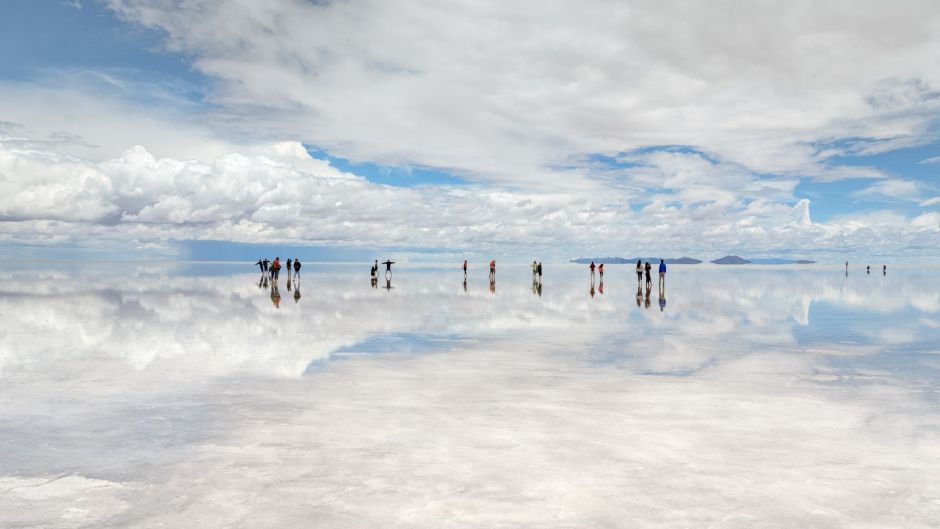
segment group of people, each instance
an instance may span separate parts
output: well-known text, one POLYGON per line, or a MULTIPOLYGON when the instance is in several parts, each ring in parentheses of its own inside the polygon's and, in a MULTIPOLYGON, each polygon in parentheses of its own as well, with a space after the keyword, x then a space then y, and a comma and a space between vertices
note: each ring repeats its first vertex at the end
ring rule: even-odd
MULTIPOLYGON (((638 281, 638 285, 642 284, 645 275, 646 288, 650 290, 652 282, 651 265, 648 261, 644 264, 639 258, 636 264, 636 272, 638 281)), ((601 283, 603 282, 604 272, 604 263, 597 265, 592 260, 589 266, 592 285, 595 278, 595 271, 599 274, 601 283)), ((659 277, 659 287, 660 291, 665 290, 665 278, 667 270, 667 266, 663 259, 661 259, 658 267, 659 277)))
MULTIPOLYGON (((848 276, 849 264, 847 260, 845 263, 845 270, 846 276, 848 276)), ((866 274, 870 274, 870 265, 866 265, 866 274)), ((886 275, 886 265, 883 265, 883 275, 886 275)))
MULTIPOLYGON (((265 258, 260 260, 256 263, 259 267, 262 273, 262 275, 269 274, 272 280, 277 281, 279 277, 279 273, 282 267, 279 257, 276 256, 273 262, 265 258)), ((288 274, 288 280, 290 280, 292 266, 294 275, 298 277, 302 265, 298 258, 293 259, 288 258, 286 262, 286 266, 288 274)))

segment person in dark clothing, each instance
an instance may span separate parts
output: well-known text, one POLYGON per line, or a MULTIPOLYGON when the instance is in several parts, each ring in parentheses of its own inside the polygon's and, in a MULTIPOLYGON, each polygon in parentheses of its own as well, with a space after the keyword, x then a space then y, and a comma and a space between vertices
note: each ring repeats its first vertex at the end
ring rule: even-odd
POLYGON ((301 268, 301 264, 300 260, 295 258, 293 263, 294 273, 295 271, 295 276, 298 275, 301 268))
POLYGON ((643 275, 643 268, 641 260, 638 259, 636 266, 636 271, 638 282, 638 286, 642 283, 643 275))
POLYGON ((645 273, 645 278, 646 288, 647 290, 651 289, 651 266, 649 262, 646 262, 644 267, 645 273))
POLYGON ((263 271, 268 271, 269 269, 270 262, 268 259, 264 259, 263 262, 263 271))
POLYGON ((264 273, 265 269, 264 261, 260 259, 259 259, 257 263, 256 263, 259 267, 261 272, 264 273))
POLYGON ((539 283, 541 283, 542 275, 542 264, 540 261, 537 266, 537 272, 539 283))

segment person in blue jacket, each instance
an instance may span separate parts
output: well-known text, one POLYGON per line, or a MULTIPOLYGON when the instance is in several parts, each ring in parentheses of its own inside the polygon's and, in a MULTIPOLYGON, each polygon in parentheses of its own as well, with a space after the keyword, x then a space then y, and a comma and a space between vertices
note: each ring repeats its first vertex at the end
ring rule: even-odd
POLYGON ((665 284, 665 278, 667 267, 663 259, 661 259, 659 266, 659 286, 660 290, 664 290, 665 284))

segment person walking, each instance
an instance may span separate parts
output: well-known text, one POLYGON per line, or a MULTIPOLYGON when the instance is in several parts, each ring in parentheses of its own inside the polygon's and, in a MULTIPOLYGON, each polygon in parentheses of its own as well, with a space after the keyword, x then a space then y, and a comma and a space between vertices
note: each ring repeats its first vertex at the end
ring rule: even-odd
POLYGON ((645 281, 647 292, 651 289, 651 264, 647 261, 644 266, 645 276, 645 281))
POLYGON ((296 257, 294 260, 293 266, 295 274, 295 276, 299 276, 299 272, 301 268, 301 262, 296 257))
POLYGON ((665 286, 665 279, 667 267, 663 259, 661 259, 659 266, 659 287, 660 291, 663 291, 665 286))
POLYGON ((642 261, 638 259, 636 266, 636 275, 637 273, 638 286, 640 286, 642 282, 643 277, 643 267, 641 262, 642 261))
POLYGON ((595 275, 596 264, 592 261, 589 266, 591 278, 592 282, 593 282, 595 275))

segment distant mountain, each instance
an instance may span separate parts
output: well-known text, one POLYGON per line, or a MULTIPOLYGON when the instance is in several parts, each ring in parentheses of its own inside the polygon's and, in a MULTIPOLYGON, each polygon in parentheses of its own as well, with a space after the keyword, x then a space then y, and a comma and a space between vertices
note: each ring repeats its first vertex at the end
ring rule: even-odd
POLYGON ((718 259, 711 261, 711 263, 716 264, 750 264, 751 261, 742 258, 738 256, 733 256, 729 255, 718 259))
MULTIPOLYGON (((610 264, 633 264, 638 260, 645 262, 658 263, 660 258, 638 258, 628 259, 620 257, 598 257, 594 258, 580 258, 570 261, 573 263, 584 264, 588 264, 592 262, 610 264)), ((665 258, 664 261, 668 264, 700 264, 702 261, 689 257, 681 257, 679 258, 665 258)))
POLYGON ((814 264, 817 262, 810 260, 799 260, 795 261, 795 264, 814 264))

